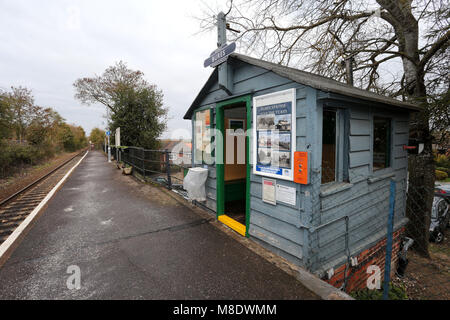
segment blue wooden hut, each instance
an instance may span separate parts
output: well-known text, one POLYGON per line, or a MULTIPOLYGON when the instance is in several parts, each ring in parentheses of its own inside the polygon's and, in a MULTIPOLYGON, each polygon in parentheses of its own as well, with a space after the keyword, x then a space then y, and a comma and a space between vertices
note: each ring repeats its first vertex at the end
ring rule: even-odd
POLYGON ((192 165, 205 167, 209 171, 206 187, 207 200, 203 204, 216 214, 218 219, 244 236, 250 237, 280 256, 319 275, 331 278, 344 266, 348 269, 361 265, 371 248, 378 248, 385 238, 389 204, 389 185, 392 178, 396 182, 394 231, 398 241, 402 229, 407 221, 405 213, 407 178, 407 151, 402 147, 408 144, 410 114, 420 108, 412 104, 396 100, 364 90, 324 77, 239 54, 233 52, 225 62, 216 67, 183 117, 192 121, 193 132, 192 165), (244 143, 230 143, 226 133, 228 129, 249 131, 244 143), (261 161, 266 157, 278 158, 281 171, 277 172, 261 161), (299 160, 303 165, 302 180, 296 180, 297 157, 307 157, 299 160), (275 139, 268 134, 269 128, 282 130, 275 139), (234 162, 229 164, 224 160, 234 148, 234 162), (264 152, 270 150, 271 144, 276 144, 280 151, 264 152), (245 154, 245 162, 235 161, 240 154, 245 154), (219 140, 215 132, 224 134, 219 140))

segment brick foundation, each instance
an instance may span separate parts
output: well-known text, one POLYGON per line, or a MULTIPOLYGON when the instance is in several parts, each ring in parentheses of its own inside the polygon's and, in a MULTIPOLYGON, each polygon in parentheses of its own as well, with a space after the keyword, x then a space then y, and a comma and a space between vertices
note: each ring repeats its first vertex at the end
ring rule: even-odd
MULTIPOLYGON (((371 265, 376 265, 380 267, 381 271, 381 283, 384 277, 384 272, 386 249, 386 237, 372 247, 363 251, 357 255, 358 265, 354 267, 349 266, 347 272, 347 284, 346 291, 351 292, 357 290, 367 288, 367 279, 371 274, 367 274, 367 268, 371 265)), ((391 265, 391 276, 395 271, 395 267, 397 266, 398 256, 400 249, 401 240, 405 230, 404 226, 393 233, 393 241, 391 265)), ((341 287, 344 281, 345 263, 334 270, 334 276, 330 279, 323 279, 328 283, 338 288, 341 287)))

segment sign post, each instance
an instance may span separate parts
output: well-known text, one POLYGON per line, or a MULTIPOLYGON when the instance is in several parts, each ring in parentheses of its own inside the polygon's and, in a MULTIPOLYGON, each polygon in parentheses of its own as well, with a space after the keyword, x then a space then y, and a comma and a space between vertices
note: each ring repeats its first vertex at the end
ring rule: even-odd
POLYGON ((116 162, 119 162, 119 155, 120 139, 120 127, 118 127, 115 131, 115 139, 116 155, 116 162))
POLYGON ((109 129, 106 133, 107 137, 107 141, 108 155, 108 162, 111 162, 111 153, 110 138, 110 133, 109 129))

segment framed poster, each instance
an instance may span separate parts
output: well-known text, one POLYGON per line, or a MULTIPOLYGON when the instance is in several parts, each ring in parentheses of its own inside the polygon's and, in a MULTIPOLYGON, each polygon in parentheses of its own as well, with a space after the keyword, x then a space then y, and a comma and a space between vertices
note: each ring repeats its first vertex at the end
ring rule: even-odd
POLYGON ((294 176, 293 171, 294 152, 296 148, 296 117, 295 113, 296 107, 296 91, 295 88, 255 97, 253 99, 253 144, 254 148, 253 157, 253 173, 259 175, 293 181, 294 176))

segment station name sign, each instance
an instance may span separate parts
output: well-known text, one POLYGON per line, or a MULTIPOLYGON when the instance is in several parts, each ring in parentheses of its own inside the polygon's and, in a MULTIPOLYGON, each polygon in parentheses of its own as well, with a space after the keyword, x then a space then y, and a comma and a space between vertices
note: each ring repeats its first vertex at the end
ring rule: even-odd
POLYGON ((234 42, 228 45, 223 45, 211 53, 210 57, 205 60, 204 62, 204 66, 205 68, 209 66, 214 67, 215 67, 225 62, 230 54, 234 52, 236 48, 236 44, 234 42))

